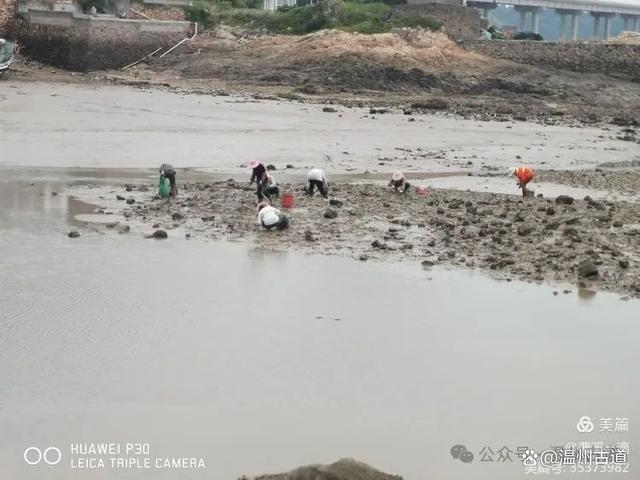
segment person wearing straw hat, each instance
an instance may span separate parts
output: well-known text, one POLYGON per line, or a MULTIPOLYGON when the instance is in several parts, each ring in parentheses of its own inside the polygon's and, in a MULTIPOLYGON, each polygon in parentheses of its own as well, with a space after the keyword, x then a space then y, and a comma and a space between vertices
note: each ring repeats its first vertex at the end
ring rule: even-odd
POLYGON ((406 193, 410 187, 409 181, 407 182, 405 177, 402 172, 393 172, 391 179, 388 184, 388 186, 393 186, 396 193, 403 192, 401 193, 406 193))
POLYGON ((319 192, 321 193, 324 198, 328 198, 328 185, 324 171, 322 169, 314 167, 308 172, 307 177, 309 184, 307 192, 310 196, 313 196, 315 187, 317 187, 319 192))
POLYGON ((252 160, 248 163, 248 167, 252 169, 252 174, 250 180, 250 184, 251 186, 255 180, 257 185, 256 194, 258 198, 258 202, 262 202, 264 199, 263 187, 268 178, 268 174, 266 168, 262 163, 257 160, 252 160))
POLYGON ((257 224, 268 230, 274 229, 281 230, 288 228, 289 224, 288 218, 284 213, 265 202, 260 202, 257 206, 257 224))
POLYGON ((522 167, 512 168, 512 175, 517 178, 517 185, 522 191, 523 197, 526 197, 528 192, 527 185, 534 179, 535 175, 534 170, 528 167, 520 166, 522 167))

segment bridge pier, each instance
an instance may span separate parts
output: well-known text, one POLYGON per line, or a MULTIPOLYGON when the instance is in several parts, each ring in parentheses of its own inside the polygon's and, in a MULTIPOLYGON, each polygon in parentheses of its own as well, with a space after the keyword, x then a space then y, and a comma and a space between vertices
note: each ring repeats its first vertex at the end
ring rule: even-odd
POLYGON ((624 31, 638 31, 640 16, 636 15, 628 14, 622 14, 621 16, 624 22, 624 31))
POLYGON ((488 20, 491 11, 499 6, 497 3, 490 3, 478 1, 470 0, 462 0, 466 2, 466 6, 470 7, 475 8, 481 12, 482 18, 488 20))
POLYGON ((604 29, 602 37, 605 40, 609 39, 611 35, 611 18, 616 15, 614 13, 594 12, 589 12, 594 19, 594 24, 593 35, 595 39, 600 39, 600 20, 603 19, 604 21, 604 29))
POLYGON ((560 17, 560 40, 566 40, 566 20, 568 16, 570 18, 571 32, 570 38, 575 41, 578 35, 578 16, 581 13, 575 10, 562 9, 558 8, 556 11, 560 17))
POLYGON ((520 16, 519 23, 519 31, 525 31, 527 22, 527 14, 530 13, 531 15, 531 28, 530 30, 536 33, 539 33, 540 14, 542 10, 542 7, 522 6, 515 6, 514 9, 518 12, 520 16))

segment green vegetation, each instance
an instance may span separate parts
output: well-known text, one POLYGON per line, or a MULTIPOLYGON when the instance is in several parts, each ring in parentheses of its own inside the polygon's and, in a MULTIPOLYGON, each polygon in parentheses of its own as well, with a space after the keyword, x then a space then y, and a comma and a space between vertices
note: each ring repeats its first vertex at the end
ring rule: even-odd
POLYGON ((106 13, 108 10, 107 0, 78 0, 78 3, 84 12, 87 13, 90 11, 92 7, 95 7, 98 13, 106 13))
POLYGON ((391 19, 392 9, 390 5, 406 2, 403 0, 367 1, 320 0, 319 4, 290 7, 282 7, 276 12, 261 11, 262 0, 233 0, 229 1, 211 0, 201 0, 185 8, 186 18, 207 28, 220 24, 266 30, 271 33, 300 35, 324 29, 334 28, 352 32, 371 34, 388 32, 393 28, 406 27, 436 30, 442 26, 435 20, 419 17, 407 17, 391 19))

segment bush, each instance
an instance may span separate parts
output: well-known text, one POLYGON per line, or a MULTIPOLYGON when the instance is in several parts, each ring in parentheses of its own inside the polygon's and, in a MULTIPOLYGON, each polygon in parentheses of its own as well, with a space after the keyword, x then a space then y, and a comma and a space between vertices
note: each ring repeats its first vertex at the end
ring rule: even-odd
POLYGON ((78 0, 78 4, 82 7, 83 12, 88 13, 92 7, 95 7, 98 13, 106 13, 108 5, 107 4, 107 0, 78 0))
POLYGON ((185 19, 191 22, 196 22, 205 28, 209 28, 215 25, 214 16, 209 4, 202 2, 197 2, 192 5, 183 7, 183 10, 185 14, 185 19))
POLYGON ((400 28, 404 27, 409 28, 423 28, 428 30, 437 31, 442 27, 442 23, 432 18, 427 18, 415 16, 408 16, 395 19, 392 21, 393 27, 400 28))
POLYGON ((184 8, 186 20, 197 22, 205 28, 220 24, 264 29, 275 34, 292 34, 301 35, 328 28, 336 28, 351 32, 357 32, 366 34, 383 33, 398 27, 423 28, 436 31, 442 25, 434 19, 418 17, 403 17, 391 20, 392 7, 379 1, 362 0, 345 2, 341 0, 320 0, 319 4, 293 7, 283 6, 276 12, 269 12, 253 7, 262 4, 262 0, 233 0, 227 1, 217 0, 201 1, 184 8), (247 5, 255 5, 245 8, 233 8, 241 3, 247 5))

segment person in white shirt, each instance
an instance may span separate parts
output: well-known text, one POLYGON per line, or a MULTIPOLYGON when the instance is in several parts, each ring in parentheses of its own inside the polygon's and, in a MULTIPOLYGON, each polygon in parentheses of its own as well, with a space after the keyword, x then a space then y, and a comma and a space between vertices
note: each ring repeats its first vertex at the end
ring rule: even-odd
POLYGON ((263 196, 269 200, 269 203, 272 203, 271 195, 275 196, 276 199, 279 198, 279 188, 273 175, 272 175, 267 172, 266 177, 261 183, 261 189, 263 196))
POLYGON ((273 229, 282 230, 288 228, 289 224, 289 221, 287 216, 279 210, 265 202, 260 202, 257 207, 257 223, 268 230, 273 229))
POLYGON ((322 169, 313 167, 308 173, 307 178, 309 185, 307 191, 307 193, 312 196, 314 194, 314 190, 316 186, 324 198, 328 198, 328 185, 324 171, 322 169))

